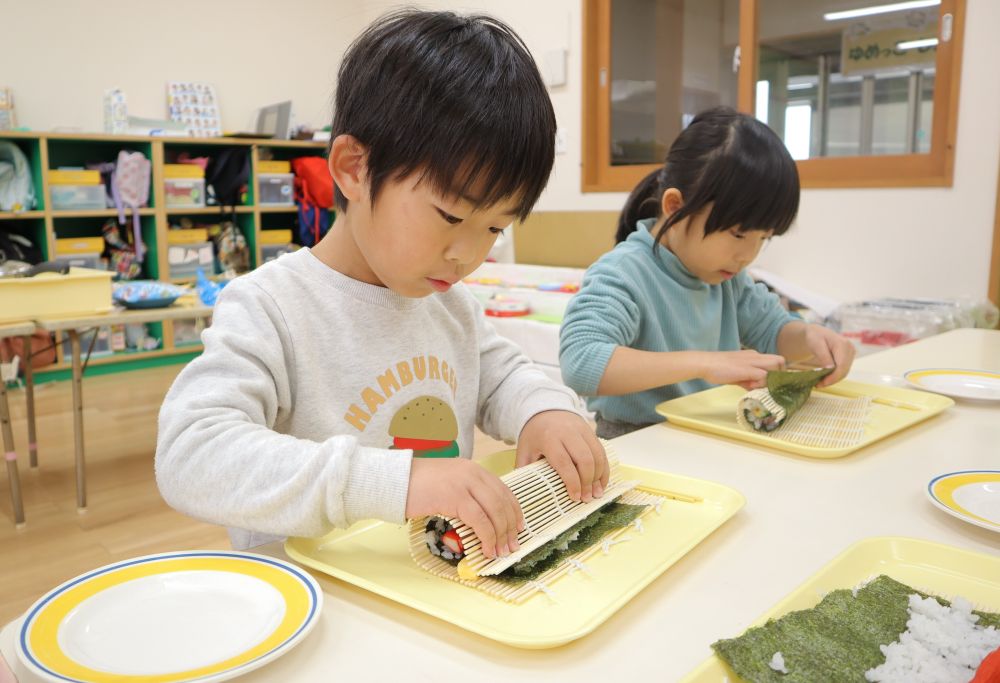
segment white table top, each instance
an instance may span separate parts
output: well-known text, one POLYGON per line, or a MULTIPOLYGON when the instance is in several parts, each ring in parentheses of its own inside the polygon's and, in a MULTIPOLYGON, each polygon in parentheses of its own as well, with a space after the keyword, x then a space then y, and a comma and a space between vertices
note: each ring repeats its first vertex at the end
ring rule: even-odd
MULTIPOLYGON (((620 459, 631 464, 724 483, 744 493, 748 505, 593 633, 560 649, 534 651, 520 650, 497 644, 377 596, 316 573, 326 595, 320 624, 295 650, 240 680, 252 683, 269 681, 390 680, 403 673, 409 680, 590 681, 624 680, 641 676, 645 680, 676 681, 710 655, 710 642, 739 632, 853 542, 872 536, 911 536, 992 554, 1000 554, 1000 535, 955 519, 933 507, 924 494, 928 481, 938 474, 963 469, 996 468, 1000 463, 1000 406, 959 402, 947 413, 844 458, 823 461, 768 451, 659 424, 615 440, 620 459)), ((864 381, 881 374, 899 375, 909 369, 925 367, 966 367, 1000 371, 1000 332, 960 330, 857 360, 852 377, 864 381)), ((14 663, 13 637, 19 619, 0 632, 0 653, 14 663)), ((281 547, 274 544, 257 550, 283 557, 281 547)))
POLYGON ((32 334, 36 328, 33 321, 23 321, 19 322, 10 322, 0 324, 0 338, 22 336, 32 334))
POLYGON ((82 316, 42 318, 35 321, 39 329, 55 331, 77 330, 100 326, 123 324, 134 324, 165 321, 169 320, 212 317, 213 308, 202 304, 191 297, 185 297, 168 307, 144 309, 128 309, 116 308, 108 313, 90 314, 82 316))

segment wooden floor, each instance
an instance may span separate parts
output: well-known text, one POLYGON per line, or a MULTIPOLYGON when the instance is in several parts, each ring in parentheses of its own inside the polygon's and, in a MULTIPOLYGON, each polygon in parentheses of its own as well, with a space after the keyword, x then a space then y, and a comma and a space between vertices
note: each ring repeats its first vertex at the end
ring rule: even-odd
MULTIPOLYGON (((88 510, 81 514, 76 509, 73 458, 72 403, 70 382, 49 383, 36 388, 37 429, 39 440, 39 468, 28 468, 24 391, 14 389, 9 394, 27 523, 21 530, 14 527, 6 471, 0 475, 0 626, 15 618, 50 588, 83 572, 119 560, 152 553, 188 549, 230 548, 224 528, 196 521, 169 508, 158 493, 153 472, 157 412, 162 399, 181 366, 176 366, 85 378, 84 387, 88 496, 88 510)), ((505 446, 478 432, 473 452, 477 455, 497 451, 505 446)))

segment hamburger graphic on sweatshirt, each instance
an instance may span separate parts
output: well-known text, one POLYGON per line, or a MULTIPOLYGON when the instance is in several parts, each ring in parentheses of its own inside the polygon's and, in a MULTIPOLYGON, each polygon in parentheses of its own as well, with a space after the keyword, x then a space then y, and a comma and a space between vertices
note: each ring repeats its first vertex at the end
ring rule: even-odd
POLYGON ((412 449, 414 457, 446 458, 459 456, 459 448, 456 440, 458 435, 458 423, 453 411, 446 402, 431 396, 421 396, 408 402, 396 412, 390 423, 389 434, 393 439, 392 449, 412 449))

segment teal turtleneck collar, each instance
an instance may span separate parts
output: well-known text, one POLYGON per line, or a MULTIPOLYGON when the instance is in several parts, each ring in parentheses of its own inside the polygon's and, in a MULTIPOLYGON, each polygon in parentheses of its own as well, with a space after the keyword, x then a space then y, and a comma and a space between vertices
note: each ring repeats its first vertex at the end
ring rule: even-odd
MULTIPOLYGON (((693 290, 702 290, 712 287, 698 278, 687 269, 677 256, 664 245, 660 244, 655 251, 655 259, 666 274, 673 280, 685 288, 693 290)), ((628 241, 636 241, 651 249, 657 240, 651 231, 657 221, 654 217, 637 221, 637 230, 628 237, 628 241)))

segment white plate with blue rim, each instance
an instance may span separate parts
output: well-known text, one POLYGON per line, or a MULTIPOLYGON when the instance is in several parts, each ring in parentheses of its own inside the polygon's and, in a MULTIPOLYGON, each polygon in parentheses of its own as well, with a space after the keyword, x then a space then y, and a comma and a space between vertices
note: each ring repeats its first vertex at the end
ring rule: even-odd
POLYGON ((316 623, 322 606, 322 593, 314 577, 292 564, 266 556, 230 551, 194 551, 157 554, 118 562, 73 578, 44 595, 30 608, 17 633, 17 654, 23 665, 41 680, 63 683, 213 683, 242 675, 283 655, 302 640, 316 623))
POLYGON ((972 524, 1000 533, 1000 470, 967 470, 943 474, 934 478, 928 484, 927 493, 933 504, 945 512, 972 524))
POLYGON ((908 371, 903 376, 915 388, 957 398, 1000 402, 1000 373, 972 369, 929 368, 908 371))

